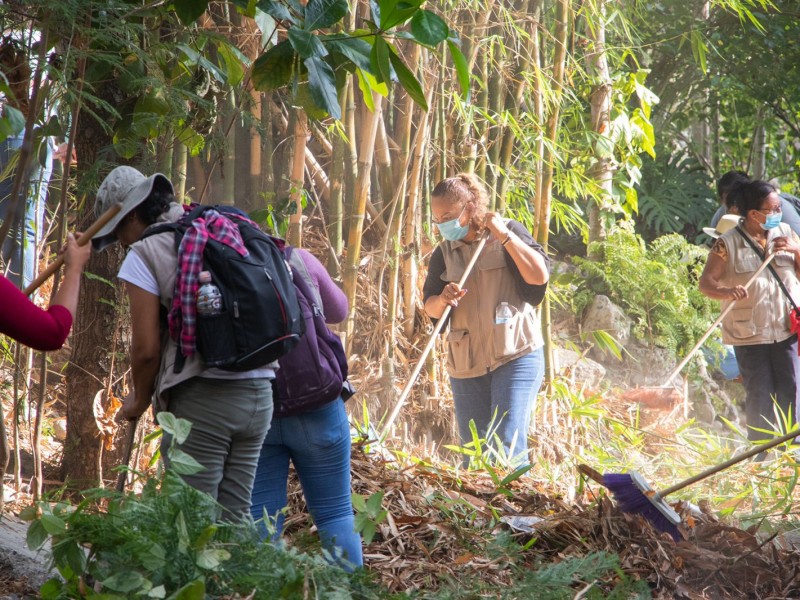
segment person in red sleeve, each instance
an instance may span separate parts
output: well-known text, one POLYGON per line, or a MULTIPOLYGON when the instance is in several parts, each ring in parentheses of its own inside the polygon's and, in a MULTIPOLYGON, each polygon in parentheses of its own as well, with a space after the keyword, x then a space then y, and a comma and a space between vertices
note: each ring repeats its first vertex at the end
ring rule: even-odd
POLYGON ((42 351, 48 351, 60 349, 69 333, 76 313, 82 272, 91 252, 91 245, 79 246, 74 236, 69 233, 64 256, 64 276, 57 293, 47 310, 40 309, 8 279, 0 274, 0 333, 8 336, 23 344, 42 351))

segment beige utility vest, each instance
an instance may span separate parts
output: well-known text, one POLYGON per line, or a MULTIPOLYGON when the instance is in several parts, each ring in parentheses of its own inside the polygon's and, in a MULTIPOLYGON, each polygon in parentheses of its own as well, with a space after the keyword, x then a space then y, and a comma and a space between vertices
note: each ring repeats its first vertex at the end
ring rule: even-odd
MULTIPOLYGON (((748 297, 737 301, 722 323, 723 343, 733 345, 750 345, 779 342, 790 337, 790 305, 773 274, 766 268, 748 288, 748 297)), ((736 229, 731 229, 720 237, 728 250, 728 262, 726 271, 720 282, 724 287, 744 286, 763 261, 736 229)), ((793 255, 781 252, 771 263, 796 303, 800 299, 800 283, 796 275, 793 255)), ((768 232, 767 249, 777 237, 792 236, 792 230, 784 223, 768 232)), ((728 300, 720 303, 723 310, 732 302, 728 300)))
MULTIPOLYGON (((154 276, 158 284, 160 303, 168 312, 171 308, 178 263, 174 233, 170 232, 153 235, 131 245, 131 251, 136 252, 154 276)), ((198 353, 186 358, 182 371, 177 374, 173 372, 178 346, 166 330, 161 332, 161 364, 155 388, 157 410, 167 410, 167 398, 164 392, 182 382, 201 374, 205 367, 198 353)), ((184 213, 183 207, 174 202, 168 211, 159 217, 157 224, 177 221, 184 213)))
MULTIPOLYGON (((449 349, 447 365, 449 376, 456 378, 469 378, 483 375, 542 346, 543 342, 539 309, 525 302, 518 289, 517 281, 507 265, 503 246, 495 239, 490 238, 463 287, 468 291, 450 315, 450 330, 447 338, 449 349), (504 301, 510 305, 515 315, 505 323, 495 324, 495 311, 498 304, 504 301)), ((474 243, 443 241, 441 245, 446 267, 440 278, 447 282, 459 282, 478 245, 474 243)))

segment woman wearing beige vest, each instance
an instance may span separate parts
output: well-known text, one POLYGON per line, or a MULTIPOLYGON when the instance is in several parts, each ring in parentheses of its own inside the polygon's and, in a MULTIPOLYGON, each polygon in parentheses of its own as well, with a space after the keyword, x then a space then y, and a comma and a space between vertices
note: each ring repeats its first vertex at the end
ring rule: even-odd
POLYGON ((441 181, 433 191, 431 201, 432 218, 444 240, 433 252, 423 292, 425 310, 432 319, 439 319, 448 305, 452 306, 449 325, 447 366, 453 392, 456 416, 462 445, 471 442, 470 421, 474 421, 479 435, 495 453, 494 459, 515 466, 527 463, 527 437, 530 417, 543 375, 543 344, 538 306, 544 297, 549 277, 549 260, 522 224, 487 211, 488 201, 484 187, 473 174, 461 174, 441 181), (475 251, 483 228, 489 229, 491 236, 462 289, 457 285, 475 251))
POLYGON ((721 300, 723 309, 735 301, 735 306, 722 321, 723 343, 733 345, 746 392, 746 414, 749 440, 768 439, 776 419, 773 402, 786 414, 796 415, 797 381, 800 364, 797 349, 797 336, 791 329, 790 315, 793 310, 786 294, 800 302, 800 283, 797 278, 800 267, 800 241, 787 224, 781 223, 781 200, 775 188, 767 182, 756 180, 742 183, 728 192, 742 217, 738 226, 727 231, 718 238, 711 250, 699 284, 701 292, 708 297, 721 300), (743 287, 763 261, 764 254, 777 252, 772 262, 773 271, 765 269, 748 288, 743 287))

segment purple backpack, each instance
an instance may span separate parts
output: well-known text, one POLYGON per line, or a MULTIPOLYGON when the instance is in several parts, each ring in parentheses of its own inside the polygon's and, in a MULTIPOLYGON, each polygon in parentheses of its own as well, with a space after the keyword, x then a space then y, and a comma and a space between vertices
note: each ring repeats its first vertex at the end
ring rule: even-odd
POLYGON ((297 415, 320 407, 343 395, 347 399, 352 393, 347 382, 348 366, 342 342, 326 325, 319 293, 301 257, 292 252, 293 248, 286 247, 286 257, 291 267, 293 279, 302 315, 305 321, 306 329, 297 346, 279 358, 279 366, 273 386, 274 396, 274 417, 278 418, 297 415))

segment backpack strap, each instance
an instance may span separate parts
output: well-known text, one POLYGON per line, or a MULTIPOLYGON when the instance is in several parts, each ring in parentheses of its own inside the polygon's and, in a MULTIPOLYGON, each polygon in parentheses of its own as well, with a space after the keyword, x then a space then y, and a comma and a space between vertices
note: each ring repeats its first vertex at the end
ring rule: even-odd
MULTIPOLYGON (((796 314, 800 314, 800 310, 785 285, 781 278, 776 271, 771 263, 767 267, 776 280, 780 288, 796 314)), ((736 225, 737 232, 744 238, 746 242, 760 258, 763 262, 765 258, 764 252, 750 238, 742 229, 740 225, 736 225)))
POLYGON ((308 298, 313 299, 315 309, 324 317, 324 310, 320 293, 311 276, 304 261, 299 254, 294 253, 294 247, 287 245, 285 250, 286 260, 290 265, 292 270, 294 282, 300 288, 302 293, 308 298), (298 284, 298 278, 295 274, 299 275, 299 279, 303 280, 303 286, 298 284))

